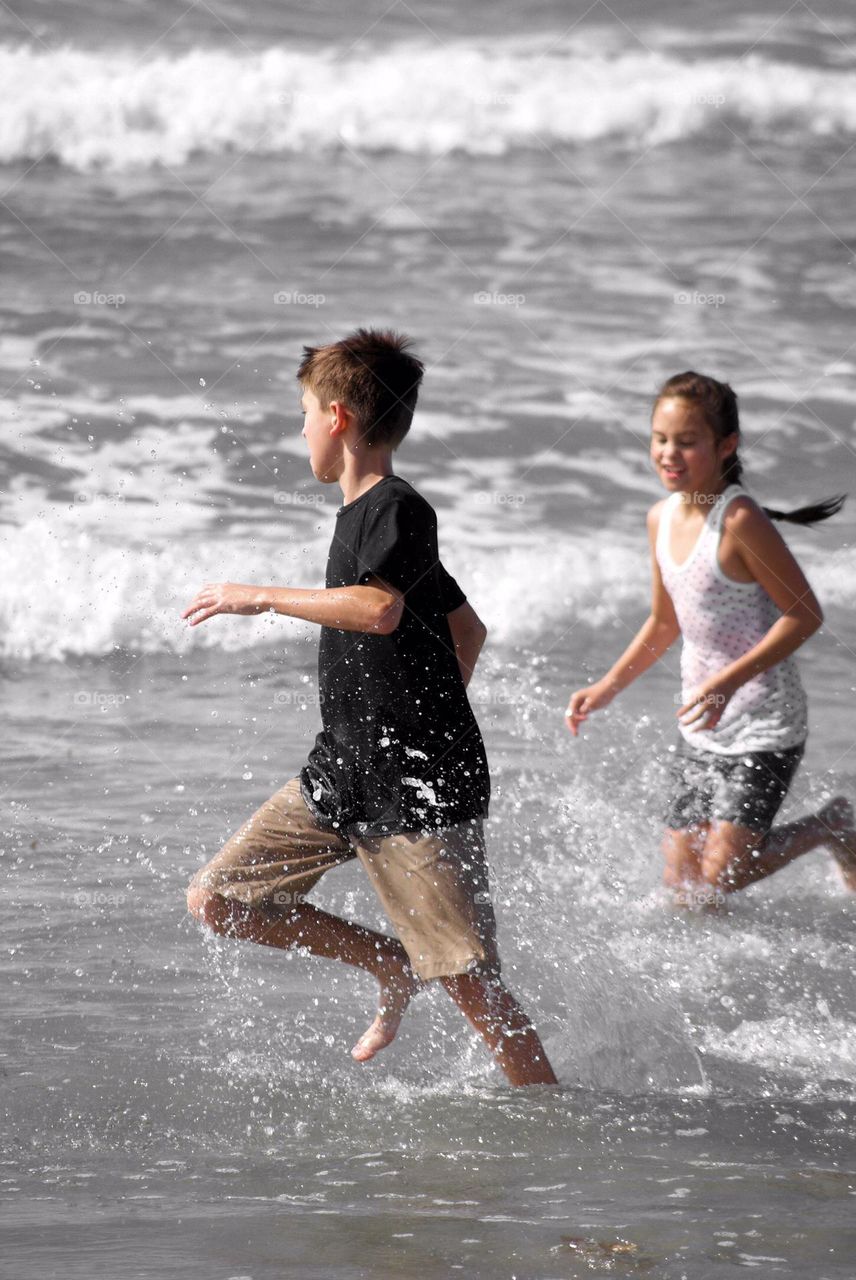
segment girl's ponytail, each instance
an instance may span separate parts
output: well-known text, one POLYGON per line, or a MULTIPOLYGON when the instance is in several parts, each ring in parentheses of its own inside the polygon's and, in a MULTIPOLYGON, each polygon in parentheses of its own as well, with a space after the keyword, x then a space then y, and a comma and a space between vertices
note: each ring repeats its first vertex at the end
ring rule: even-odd
POLYGON ((806 525, 814 524, 827 519, 839 512, 843 506, 847 495, 838 495, 788 512, 775 509, 766 506, 762 508, 769 517, 774 520, 806 525))
MULTIPOLYGON (((717 439, 721 440, 732 434, 740 434, 737 395, 729 385, 690 370, 669 378, 660 388, 654 404, 665 398, 679 398, 699 406, 717 439)), ((838 512, 844 504, 846 495, 833 497, 790 511, 783 511, 766 506, 762 508, 771 519, 804 525, 814 524, 827 519, 838 512)), ((736 450, 725 462, 723 476, 725 483, 743 485, 743 466, 736 450)))

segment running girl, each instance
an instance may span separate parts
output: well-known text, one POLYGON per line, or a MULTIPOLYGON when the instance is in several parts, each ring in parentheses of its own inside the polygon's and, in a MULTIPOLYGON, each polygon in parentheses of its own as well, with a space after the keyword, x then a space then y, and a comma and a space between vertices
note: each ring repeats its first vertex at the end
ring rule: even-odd
POLYGON ((759 506, 742 488, 737 397, 728 385, 690 371, 668 379, 656 398, 652 420, 651 459, 669 495, 650 510, 647 520, 653 567, 652 612, 626 651, 600 681, 571 693, 566 719, 571 732, 657 661, 681 634, 682 705, 678 711, 679 742, 671 770, 671 794, 664 837, 665 881, 682 903, 717 901, 769 875, 806 852, 826 844, 836 858, 848 888, 856 892, 856 834, 853 810, 846 798, 836 797, 818 812, 773 829, 773 823, 804 752, 807 733, 806 700, 792 654, 822 625, 822 611, 800 568, 772 521, 812 524, 834 515, 845 500, 839 497, 787 513, 759 506))

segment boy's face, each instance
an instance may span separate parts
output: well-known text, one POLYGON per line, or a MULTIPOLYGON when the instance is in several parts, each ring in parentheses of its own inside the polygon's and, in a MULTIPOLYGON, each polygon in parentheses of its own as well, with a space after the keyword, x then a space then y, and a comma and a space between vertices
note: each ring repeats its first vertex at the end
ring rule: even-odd
POLYGON ((336 402, 324 409, 313 391, 304 387, 300 402, 304 417, 302 433, 308 444, 311 469, 315 477, 324 484, 337 481, 343 469, 342 409, 336 402))

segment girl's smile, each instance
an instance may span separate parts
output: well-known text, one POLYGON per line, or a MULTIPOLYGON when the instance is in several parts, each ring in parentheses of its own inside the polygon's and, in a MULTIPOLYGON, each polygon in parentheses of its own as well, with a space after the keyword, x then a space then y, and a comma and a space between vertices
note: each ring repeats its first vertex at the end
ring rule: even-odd
POLYGON ((657 403, 652 422, 651 457, 663 485, 671 491, 709 494, 718 492, 722 485, 722 469, 724 460, 737 444, 736 438, 729 438, 728 444, 718 442, 697 406, 678 397, 665 397, 657 403))

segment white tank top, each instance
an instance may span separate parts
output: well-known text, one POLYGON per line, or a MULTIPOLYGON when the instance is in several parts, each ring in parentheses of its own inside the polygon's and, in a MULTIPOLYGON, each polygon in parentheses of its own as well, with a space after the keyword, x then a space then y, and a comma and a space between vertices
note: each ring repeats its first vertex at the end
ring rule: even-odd
MULTIPOLYGON (((725 576, 719 564, 718 555, 723 515, 731 500, 746 493, 740 485, 730 485, 713 503, 690 556, 678 566, 669 552, 672 513, 683 498, 679 492, 668 496, 661 510, 655 553, 666 589, 672 599, 683 640, 681 659, 682 698, 685 702, 692 689, 754 647, 782 614, 759 582, 742 583, 725 576)), ((743 684, 725 708, 722 718, 713 730, 694 730, 679 723, 680 731, 688 742, 701 749, 725 755, 784 749, 803 743, 808 733, 806 700, 795 661, 791 655, 743 684)))

